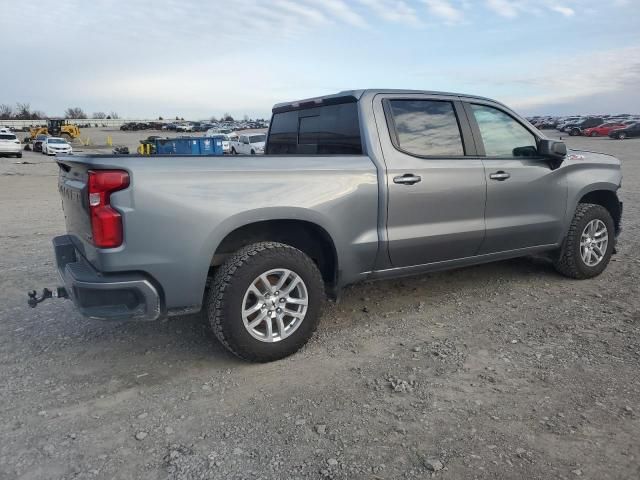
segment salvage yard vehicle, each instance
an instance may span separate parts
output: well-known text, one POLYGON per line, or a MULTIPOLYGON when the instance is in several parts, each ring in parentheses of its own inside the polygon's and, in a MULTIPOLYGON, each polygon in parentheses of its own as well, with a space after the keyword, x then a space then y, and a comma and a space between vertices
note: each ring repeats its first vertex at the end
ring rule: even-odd
POLYGON ((640 122, 636 122, 624 128, 613 130, 609 133, 609 137, 614 139, 623 140, 627 138, 633 138, 640 137, 640 122))
POLYGON ((258 134, 242 134, 230 141, 231 154, 248 154, 252 155, 264 153, 266 139, 266 135, 262 133, 258 134))
POLYGON ((608 136, 611 131, 618 129, 625 128, 625 125, 620 123, 615 122, 613 123, 606 123, 599 125, 595 127, 587 128, 582 132, 584 136, 596 137, 601 136, 608 136))
POLYGON ((46 155, 70 154, 74 151, 71 146, 64 138, 58 137, 46 137, 42 142, 41 148, 41 152, 46 155))
POLYGON ((31 142, 31 147, 32 151, 37 152, 42 152, 42 143, 47 139, 48 135, 44 134, 38 134, 31 142))
POLYGON ((566 132, 571 136, 577 136, 582 135, 584 129, 594 127, 600 125, 604 123, 604 119, 600 117, 588 117, 571 124, 565 125, 564 130, 566 132))
POLYGON ((34 127, 29 130, 31 139, 35 140, 38 136, 43 135, 61 137, 70 142, 79 137, 80 137, 80 129, 77 125, 70 123, 67 119, 51 118, 47 120, 47 126, 34 127))
POLYGON ((567 150, 565 143, 549 139, 505 105, 482 97, 446 93, 400 90, 361 90, 275 105, 266 144, 266 156, 215 157, 161 156, 157 158, 83 155, 59 158, 59 185, 68 233, 53 239, 58 272, 65 285, 53 291, 45 289, 41 297, 31 291, 28 304, 35 306, 48 296, 70 297, 82 314, 90 318, 151 320, 205 310, 214 333, 224 346, 243 359, 262 362, 283 358, 299 350, 316 331, 326 295, 337 299, 343 287, 359 281, 400 277, 536 254, 547 254, 558 272, 572 279, 589 279, 602 273, 610 261, 621 226, 622 206, 618 196, 622 178, 619 160, 606 154, 567 150))
POLYGON ((0 133, 0 155, 13 155, 18 158, 22 158, 22 146, 19 140, 15 134, 11 133, 0 133))

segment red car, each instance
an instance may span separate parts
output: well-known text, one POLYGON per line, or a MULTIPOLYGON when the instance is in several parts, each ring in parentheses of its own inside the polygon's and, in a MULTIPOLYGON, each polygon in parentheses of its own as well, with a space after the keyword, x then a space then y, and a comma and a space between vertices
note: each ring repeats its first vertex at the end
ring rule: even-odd
POLYGON ((595 127, 588 128, 583 131, 583 135, 588 136, 594 137, 601 136, 608 136, 611 131, 618 129, 625 128, 626 125, 619 123, 605 123, 595 127))

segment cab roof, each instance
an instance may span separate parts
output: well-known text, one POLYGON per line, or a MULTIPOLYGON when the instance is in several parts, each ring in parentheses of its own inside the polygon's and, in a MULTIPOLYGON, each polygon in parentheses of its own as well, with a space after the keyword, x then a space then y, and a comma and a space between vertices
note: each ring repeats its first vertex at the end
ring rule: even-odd
POLYGON ((421 90, 399 89, 362 89, 360 90, 347 90, 334 94, 311 98, 288 102, 279 103, 274 106, 272 110, 273 113, 283 112, 303 108, 309 108, 315 106, 355 102, 359 101, 365 94, 420 94, 446 96, 450 96, 494 102, 499 103, 494 100, 484 97, 472 95, 448 92, 421 90))

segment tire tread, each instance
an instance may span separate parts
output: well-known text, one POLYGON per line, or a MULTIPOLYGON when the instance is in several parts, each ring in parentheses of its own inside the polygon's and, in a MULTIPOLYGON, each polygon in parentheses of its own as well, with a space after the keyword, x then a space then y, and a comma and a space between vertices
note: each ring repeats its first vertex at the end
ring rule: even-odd
MULTIPOLYGON (((214 334, 224 347, 241 359, 254 362, 266 362, 279 359, 286 355, 276 352, 271 356, 258 355, 238 348, 225 333, 224 322, 225 292, 230 286, 236 272, 257 255, 272 252, 293 257, 297 260, 303 259, 310 264, 314 277, 311 281, 319 285, 324 285, 319 271, 311 259, 299 250, 291 246, 276 242, 260 242, 242 248, 233 254, 221 265, 216 273, 209 293, 207 314, 214 334)), ((306 344, 310 337, 306 337, 296 344, 295 349, 299 349, 306 344)), ((317 328, 319 317, 314 322, 311 334, 315 332, 317 328)))

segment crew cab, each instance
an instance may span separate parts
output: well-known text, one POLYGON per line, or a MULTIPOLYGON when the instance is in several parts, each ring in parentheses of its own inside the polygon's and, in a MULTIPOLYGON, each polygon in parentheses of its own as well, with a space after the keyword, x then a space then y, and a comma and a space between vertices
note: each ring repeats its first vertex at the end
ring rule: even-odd
MULTIPOLYGON (((97 319, 149 321, 204 310, 219 341, 239 357, 253 361, 270 361, 292 354, 306 343, 318 326, 325 295, 336 299, 344 286, 361 281, 406 276, 535 254, 546 254, 560 274, 579 280, 598 276, 609 263, 621 227, 622 207, 618 194, 622 179, 619 161, 613 156, 567 149, 564 143, 547 138, 507 106, 486 98, 459 94, 403 90, 356 90, 323 97, 279 104, 274 107, 264 156, 208 157, 85 155, 59 158, 59 188, 68 232, 53 239, 57 268, 64 285, 56 293, 70 297, 83 315, 97 319)), ((31 306, 43 300, 31 292, 31 306)))
POLYGON ((254 134, 240 134, 237 138, 230 141, 230 149, 232 154, 250 154, 252 155, 264 153, 266 137, 265 133, 256 133, 254 134))

